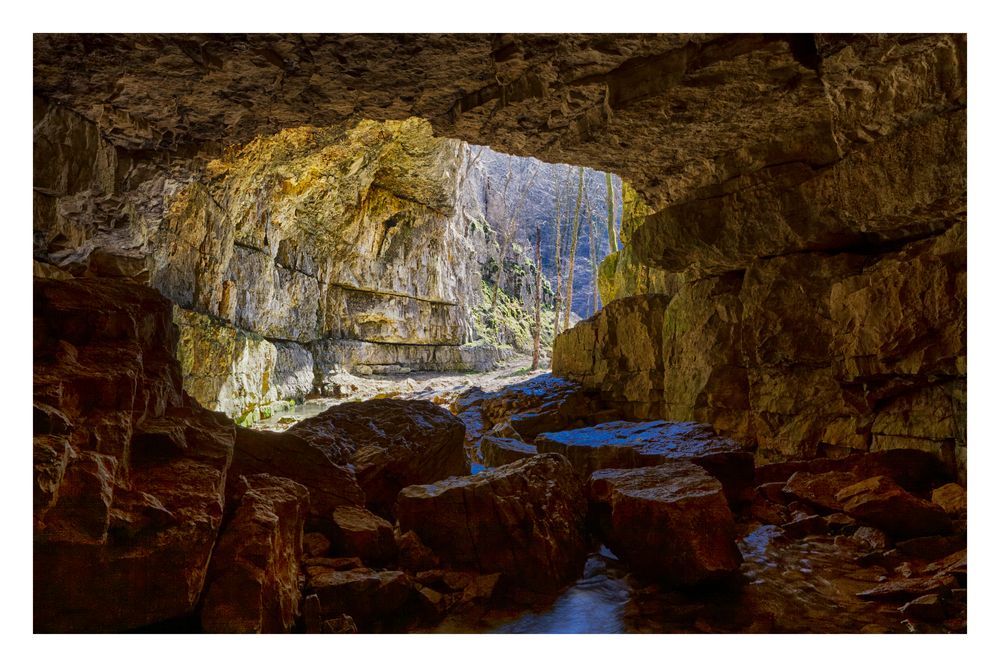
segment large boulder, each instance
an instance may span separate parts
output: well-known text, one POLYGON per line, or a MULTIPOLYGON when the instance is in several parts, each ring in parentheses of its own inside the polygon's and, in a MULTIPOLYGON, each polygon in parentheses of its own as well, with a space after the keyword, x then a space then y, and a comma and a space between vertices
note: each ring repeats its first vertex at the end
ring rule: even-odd
POLYGON ((632 570, 643 577, 683 586, 724 578, 736 572, 743 561, 736 544, 736 527, 720 483, 700 467, 688 461, 676 460, 653 467, 630 469, 607 469, 594 472, 589 480, 589 495, 592 501, 604 509, 607 541, 611 549, 628 563, 632 570))
POLYGON ((496 467, 512 463, 525 458, 529 458, 539 453, 535 447, 520 440, 489 435, 480 439, 479 448, 483 463, 487 466, 496 467))
POLYGON ((260 431, 236 427, 236 443, 230 479, 238 486, 239 478, 244 475, 271 474, 289 478, 305 486, 309 491, 309 514, 315 518, 327 519, 340 506, 363 505, 365 497, 357 482, 354 472, 347 466, 336 463, 337 450, 335 446, 315 445, 293 433, 260 431))
POLYGON ((328 568, 310 568, 306 585, 308 591, 317 596, 320 604, 319 612, 322 618, 338 618, 343 614, 348 614, 363 629, 371 629, 372 625, 379 622, 391 625, 399 620, 399 611, 410 599, 412 592, 412 583, 408 575, 400 571, 374 571, 365 567, 345 571, 328 568))
POLYGON ((336 553, 359 557, 365 564, 383 565, 393 560, 396 554, 396 546, 392 525, 384 519, 360 507, 340 506, 333 512, 333 548, 336 553))
POLYGON ((540 453, 558 453, 566 456, 582 475, 587 476, 596 470, 611 468, 633 468, 658 465, 673 460, 687 460, 696 463, 721 481, 730 500, 734 501, 742 497, 749 489, 754 479, 753 456, 745 447, 728 438, 718 436, 710 425, 688 422, 650 421, 646 422, 615 421, 585 428, 542 434, 535 439, 535 445, 540 453))
POLYGON ((396 497, 401 489, 410 485, 428 483, 451 476, 469 474, 469 466, 464 447, 465 427, 461 421, 446 410, 430 402, 389 399, 377 399, 370 401, 337 405, 316 416, 297 423, 288 432, 322 448, 334 443, 340 451, 341 463, 350 463, 354 468, 358 482, 365 495, 367 508, 382 516, 391 517, 396 497))
POLYGON ((234 427, 227 418, 190 404, 182 392, 180 368, 172 355, 178 335, 171 323, 171 303, 152 290, 135 284, 103 279, 45 280, 35 280, 34 307, 34 628, 40 632, 110 632, 126 630, 190 615, 197 605, 223 514, 225 481, 234 446, 234 427))
POLYGON ((200 614, 203 629, 209 632, 238 633, 290 632, 297 618, 301 593, 299 581, 299 562, 302 556, 302 540, 304 521, 308 506, 308 490, 302 485, 289 479, 267 475, 240 478, 240 483, 245 489, 238 506, 219 539, 212 556, 200 614))
POLYGON ((585 555, 584 524, 586 505, 580 480, 565 457, 548 453, 526 459, 472 476, 450 478, 433 484, 409 486, 400 492, 396 512, 401 532, 412 530, 449 568, 475 570, 485 573, 501 572, 511 585, 537 590, 550 590, 576 577, 585 555))

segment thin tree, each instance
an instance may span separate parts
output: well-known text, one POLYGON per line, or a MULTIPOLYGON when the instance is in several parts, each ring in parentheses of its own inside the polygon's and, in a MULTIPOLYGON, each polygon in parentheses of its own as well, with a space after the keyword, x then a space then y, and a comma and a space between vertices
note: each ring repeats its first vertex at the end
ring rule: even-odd
POLYGON ((592 302, 592 310, 591 315, 596 314, 599 308, 598 291, 598 285, 597 250, 594 231, 595 224, 591 215, 591 208, 589 204, 589 196, 587 209, 588 213, 589 243, 591 276, 592 302))
POLYGON ((573 281, 576 255, 579 233, 581 209, 583 201, 584 179, 584 169, 581 165, 579 168, 579 181, 571 244, 569 255, 569 263, 568 276, 566 284, 567 292, 564 322, 564 328, 568 329, 570 325, 570 315, 572 311, 573 295, 573 281))
POLYGON ((542 296, 541 292, 542 286, 541 261, 541 226, 536 223, 535 235, 535 308, 534 343, 531 370, 537 370, 539 366, 540 354, 541 332, 541 306, 542 296))
POLYGON ((554 300, 554 326, 553 341, 560 331, 560 321, 559 314, 561 309, 562 291, 562 244, 562 205, 571 174, 571 167, 566 165, 565 177, 560 182, 556 197, 555 232, 555 263, 556 285, 554 300))
POLYGON ((609 171, 605 173, 606 193, 606 197, 608 220, 609 252, 613 253, 618 251, 618 245, 615 230, 615 202, 612 175, 609 171))

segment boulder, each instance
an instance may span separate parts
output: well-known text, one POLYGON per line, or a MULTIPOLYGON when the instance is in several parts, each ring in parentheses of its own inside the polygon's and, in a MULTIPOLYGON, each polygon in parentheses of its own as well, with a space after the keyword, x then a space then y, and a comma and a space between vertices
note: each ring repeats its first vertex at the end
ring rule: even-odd
POLYGON ((500 572, 513 585, 535 590, 550 590, 578 576, 586 551, 583 528, 586 507, 581 484, 572 467, 564 456, 549 454, 532 457, 471 476, 450 478, 433 484, 410 486, 400 491, 396 512, 401 532, 413 531, 447 567, 490 573, 500 572))
POLYGON ((333 548, 336 553, 359 557, 364 563, 374 565, 384 565, 392 561, 396 555, 396 546, 393 534, 393 526, 384 519, 360 507, 340 506, 333 512, 333 548))
POLYGON ((260 431, 236 427, 236 442, 230 479, 236 481, 242 476, 258 474, 271 474, 289 478, 305 486, 309 491, 309 515, 314 518, 328 519, 337 507, 344 505, 352 506, 364 504, 364 494, 358 484, 353 471, 349 467, 336 463, 336 446, 316 445, 289 431, 281 432, 260 431))
POLYGON ((633 468, 658 465, 673 460, 687 460, 697 464, 721 481, 730 501, 735 502, 747 494, 754 478, 753 455, 743 446, 730 439, 718 436, 710 426, 691 422, 648 421, 644 422, 615 421, 585 428, 542 434, 535 439, 535 445, 540 453, 558 453, 566 456, 583 475, 588 475, 596 470, 611 468, 633 468))
POLYGON ((246 489, 233 516, 220 536, 212 556, 200 613, 202 626, 206 632, 250 633, 291 632, 297 618, 301 593, 299 578, 299 562, 302 556, 302 538, 304 521, 308 508, 308 489, 289 479, 267 475, 255 475, 241 478, 240 482, 246 489))
POLYGON ((931 497, 932 501, 943 509, 951 516, 961 516, 967 512, 967 503, 966 490, 958 484, 954 483, 949 483, 934 489, 931 497))
POLYGON ((307 590, 319 598, 322 616, 326 618, 349 614, 361 628, 367 628, 379 620, 391 622, 396 614, 409 600, 412 592, 412 582, 405 573, 398 571, 386 571, 376 572, 366 568, 344 571, 318 569, 307 577, 307 590))
POLYGON ((793 474, 782 489, 783 493, 795 499, 809 504, 827 512, 838 512, 843 509, 842 505, 836 498, 837 493, 844 488, 860 482, 863 478, 852 472, 840 472, 812 473, 799 471, 793 474))
POLYGON ((319 447, 325 447, 329 443, 336 443, 342 457, 337 462, 353 465, 358 482, 365 495, 365 504, 372 511, 384 517, 392 517, 392 509, 399 491, 409 485, 430 483, 450 476, 470 474, 464 447, 465 428, 462 421, 444 409, 428 401, 413 401, 393 399, 377 399, 363 402, 337 405, 314 417, 300 421, 287 431, 319 447))
POLYGON ((614 553, 626 561, 634 572, 644 577, 684 586, 727 577, 737 571, 742 561, 736 542, 736 527, 720 483, 703 469, 689 461, 675 460, 654 467, 598 470, 590 476, 589 494, 592 501, 606 508, 609 513, 607 541, 614 553))
POLYGON ((847 487, 838 492, 836 498, 842 505, 844 512, 865 524, 874 526, 897 538, 925 536, 951 532, 951 522, 946 512, 939 506, 908 493, 888 477, 876 476, 847 487))
POLYGON ((483 462, 486 466, 497 467, 518 461, 538 454, 537 448, 518 439, 497 437, 491 435, 482 438, 479 445, 483 462))
POLYGON ((36 632, 117 632, 191 615, 198 602, 223 514, 225 481, 233 453, 234 427, 226 418, 191 404, 182 392, 180 368, 173 354, 178 334, 171 324, 171 303, 154 291, 134 283, 88 278, 55 281, 36 278, 34 285, 34 587, 34 628, 36 632))

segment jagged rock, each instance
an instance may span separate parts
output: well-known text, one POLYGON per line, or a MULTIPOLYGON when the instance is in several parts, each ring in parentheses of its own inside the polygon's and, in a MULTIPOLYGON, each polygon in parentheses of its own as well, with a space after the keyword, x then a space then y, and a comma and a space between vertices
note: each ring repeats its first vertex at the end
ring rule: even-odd
POLYGON ((309 491, 309 514, 314 517, 328 519, 337 507, 344 505, 363 505, 365 498, 352 470, 334 462, 340 460, 340 452, 347 446, 334 440, 315 445, 290 431, 278 433, 237 428, 235 449, 230 479, 238 480, 240 475, 273 474, 291 479, 305 486, 309 491))
POLYGON ((213 553, 204 591, 200 615, 202 627, 206 632, 239 633, 291 632, 297 617, 301 591, 299 580, 299 564, 302 554, 302 532, 308 505, 308 490, 302 485, 288 479, 266 475, 257 475, 239 480, 246 487, 233 516, 220 536, 213 553))
POLYGON ((467 477, 454 477, 428 485, 406 487, 400 492, 396 512, 401 531, 413 531, 448 568, 473 569, 483 573, 501 572, 512 585, 531 589, 550 590, 576 577, 585 552, 583 522, 586 506, 580 482, 568 461, 562 455, 540 455, 467 477))
POLYGON ((313 532, 303 534, 303 551, 306 556, 311 557, 319 557, 328 553, 331 546, 331 542, 326 536, 321 533, 313 532))
POLYGON ((906 619, 912 621, 935 622, 942 621, 947 615, 946 610, 940 595, 936 594, 929 594, 917 598, 909 602, 899 609, 906 619))
POLYGON ((455 475, 468 475, 469 467, 464 448, 464 427, 461 421, 442 408, 427 401, 409 401, 393 399, 377 399, 368 402, 337 405, 314 417, 300 421, 287 431, 320 447, 337 446, 341 462, 353 464, 359 485, 364 491, 367 508, 382 516, 391 518, 397 494, 405 486, 428 483, 455 475))
POLYGON ((722 482, 728 498, 735 501, 743 497, 753 483, 753 455, 734 441, 719 436, 707 425, 687 422, 675 423, 662 421, 642 422, 617 421, 590 427, 540 435, 534 443, 540 453, 558 453, 566 456, 583 475, 588 475, 596 470, 611 468, 632 468, 657 465, 672 460, 689 460, 699 465, 722 482))
POLYGON ((359 558, 355 557, 313 557, 304 559, 303 564, 307 574, 316 574, 331 570, 341 571, 358 569, 363 567, 363 564, 359 558))
POLYGON ((432 570, 440 565, 439 560, 429 548, 423 543, 415 532, 411 530, 403 533, 396 538, 400 567, 409 572, 416 572, 432 570))
POLYGON ((496 467, 512 463, 525 458, 529 458, 539 453, 535 447, 517 439, 486 436, 480 440, 479 445, 484 465, 496 467))
POLYGON ((928 577, 918 577, 893 580, 858 593, 857 597, 866 600, 895 600, 899 601, 916 598, 923 595, 944 592, 957 586, 957 582, 954 576, 946 573, 942 573, 928 577))
POLYGON ((357 626, 351 616, 344 614, 338 618, 324 620, 322 627, 322 633, 331 634, 350 634, 359 632, 357 626))
POLYGON ((967 510, 967 501, 965 489, 959 485, 954 483, 950 483, 935 489, 932 494, 932 501, 946 511, 949 515, 956 516, 964 514, 967 510))
POLYGON ((739 568, 742 558, 736 544, 736 528, 720 483, 698 466, 688 461, 676 460, 657 466, 627 470, 611 469, 595 471, 590 477, 589 494, 592 501, 606 506, 610 512, 608 542, 614 553, 624 559, 635 572, 645 577, 681 585, 691 585, 729 576, 739 568))
POLYGON ((392 561, 396 554, 396 545, 393 534, 393 526, 384 519, 362 508, 347 506, 339 506, 333 513, 334 548, 336 552, 359 557, 365 564, 384 565, 392 561))
POLYGON ((306 584, 307 590, 318 596, 324 618, 347 614, 364 627, 378 620, 392 621, 396 613, 410 598, 413 584, 407 575, 398 571, 377 572, 362 568, 357 570, 341 571, 329 570, 310 573, 306 584))
POLYGON ((870 478, 842 489, 836 494, 836 500, 842 504, 843 511, 861 522, 880 528, 895 537, 914 537, 951 532, 951 523, 946 513, 938 506, 909 494, 890 479, 882 476, 870 478))
POLYGON ((889 536, 883 531, 869 526, 861 526, 854 532, 853 537, 860 542, 875 550, 883 550, 888 548, 891 543, 889 536))
POLYGON ((780 482, 785 483, 797 472, 819 475, 830 473, 852 473, 863 479, 875 476, 887 476, 909 492, 922 495, 930 493, 947 475, 940 462, 931 454, 922 450, 899 449, 889 451, 852 455, 842 459, 820 458, 759 465, 755 470, 755 482, 759 484, 780 482))
POLYGON ((34 330, 36 429, 50 432, 35 437, 34 627, 38 632, 120 631, 190 614, 198 601, 222 516, 224 482, 233 452, 234 428, 224 417, 184 403, 178 364, 172 357, 177 335, 170 322, 171 304, 151 289, 128 283, 89 278, 57 281, 35 279, 34 330))

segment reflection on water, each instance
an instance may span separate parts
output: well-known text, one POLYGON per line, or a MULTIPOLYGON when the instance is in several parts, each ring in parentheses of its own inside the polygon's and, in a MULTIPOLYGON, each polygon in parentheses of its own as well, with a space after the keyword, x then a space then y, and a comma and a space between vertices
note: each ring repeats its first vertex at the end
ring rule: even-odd
POLYGON ((609 565, 616 563, 606 550, 588 557, 583 577, 555 600, 550 609, 538 612, 529 612, 517 619, 493 629, 494 633, 538 633, 551 634, 574 633, 620 633, 625 631, 623 616, 625 606, 629 599, 630 587, 620 576, 609 576, 609 565))

